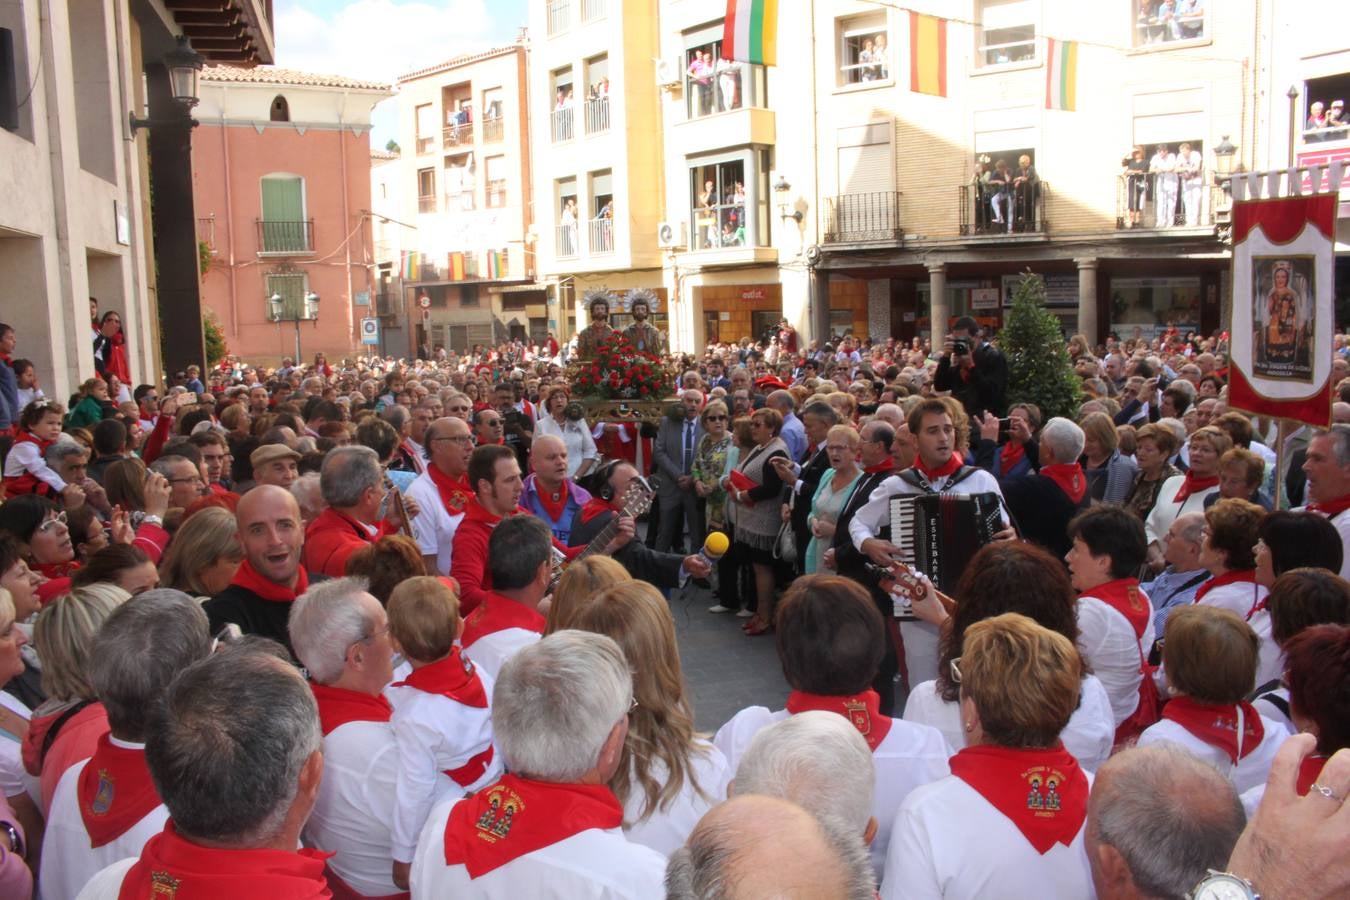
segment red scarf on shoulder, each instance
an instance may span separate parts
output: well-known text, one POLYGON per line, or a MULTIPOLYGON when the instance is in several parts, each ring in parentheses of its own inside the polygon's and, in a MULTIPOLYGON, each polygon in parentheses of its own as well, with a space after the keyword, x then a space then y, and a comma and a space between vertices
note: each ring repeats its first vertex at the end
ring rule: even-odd
POLYGON ((478 640, 488 635, 511 628, 517 628, 542 634, 546 623, 544 616, 520 603, 490 591, 466 619, 461 637, 461 643, 464 648, 469 648, 478 640))
POLYGON ((1024 445, 1010 441, 1003 445, 1000 451, 1001 473, 1006 476, 1010 470, 1022 461, 1025 457, 1025 449, 1024 445))
POLYGON ((1307 505, 1308 510, 1320 513, 1328 518, 1333 518, 1350 507, 1350 494, 1324 502, 1312 502, 1307 505))
POLYGON ((1184 476, 1182 485, 1172 500, 1176 503, 1183 503, 1191 496, 1209 489, 1218 485, 1219 479, 1218 475, 1202 478, 1196 477, 1193 471, 1187 471, 1184 476))
POLYGON ((580 511, 581 523, 587 523, 605 512, 615 512, 609 502, 594 496, 593 498, 583 505, 580 511))
POLYGON ((1205 704, 1183 695, 1172 698, 1163 708, 1162 719, 1173 721, 1197 738, 1224 751, 1234 764, 1251 753, 1261 742, 1264 736, 1264 729, 1260 715, 1250 703, 1243 702, 1234 706, 1205 704), (1241 709, 1243 724, 1241 742, 1238 733, 1238 713, 1241 709))
POLYGON ((507 774, 494 785, 456 803, 450 812, 444 834, 445 863, 450 866, 463 864, 471 878, 477 878, 519 858, 591 829, 614 829, 622 825, 624 809, 606 785, 561 784, 537 781, 507 774))
POLYGON ((792 690, 787 699, 786 708, 792 715, 807 711, 823 711, 836 713, 845 717, 865 739, 870 749, 875 752, 890 731, 893 723, 891 717, 883 715, 879 708, 879 695, 875 690, 869 689, 857 694, 844 696, 821 695, 792 690))
POLYGON ((427 464, 426 471, 438 491, 441 501, 449 514, 456 515, 463 513, 473 494, 465 474, 456 479, 443 472, 434 464, 427 464))
POLYGON ((1041 475, 1045 476, 1055 483, 1066 496, 1076 505, 1081 502, 1087 490, 1087 481, 1084 472, 1079 462, 1064 464, 1054 464, 1041 467, 1039 471, 1041 475))
POLYGON ((79 775, 77 790, 79 811, 93 848, 99 848, 120 837, 161 804, 145 760, 144 749, 125 748, 112 744, 110 734, 105 732, 100 739, 94 754, 79 775))
POLYGON ((322 732, 325 737, 346 723, 362 721, 387 722, 391 720, 392 708, 389 702, 382 694, 373 695, 311 682, 310 686, 317 703, 322 732))
POLYGON ((405 681, 394 683, 395 687, 408 686, 427 693, 441 695, 462 704, 480 709, 488 706, 487 696, 474 666, 470 660, 462 655, 460 648, 456 645, 445 658, 414 670, 405 681))
POLYGON ((1137 579, 1126 578, 1111 581, 1085 591, 1084 596, 1100 600, 1120 613, 1127 619, 1134 630, 1136 640, 1142 639, 1152 611, 1150 602, 1140 589, 1137 579))
POLYGON ((249 560, 244 559, 231 582, 231 586, 239 586, 266 600, 274 602, 292 602, 309 587, 309 582, 307 574, 303 566, 298 566, 296 582, 293 587, 278 584, 263 577, 251 564, 249 560))
POLYGON ((950 476, 959 470, 964 463, 963 458, 958 454, 954 453, 942 466, 935 468, 930 468, 926 465, 921 457, 916 457, 914 468, 918 469, 930 483, 950 476))
POLYGON ((145 900, 149 898, 180 898, 184 900, 239 900, 242 896, 270 900, 328 900, 332 895, 324 876, 325 863, 333 854, 305 848, 296 852, 269 850, 232 850, 208 848, 181 838, 171 820, 162 832, 149 840, 142 851, 139 859, 128 871, 121 885, 119 900, 145 900))
POLYGON ((1214 588, 1237 583, 1247 583, 1256 584, 1256 574, 1254 570, 1234 570, 1212 578, 1203 583, 1197 591, 1193 602, 1198 605, 1208 592, 1214 588))
POLYGON ((1069 847, 1084 825, 1090 784, 1077 761, 1061 743, 1051 749, 1017 749, 985 745, 964 748, 949 760, 952 774, 966 783, 1013 823, 1038 853, 1045 855, 1056 843, 1069 847))

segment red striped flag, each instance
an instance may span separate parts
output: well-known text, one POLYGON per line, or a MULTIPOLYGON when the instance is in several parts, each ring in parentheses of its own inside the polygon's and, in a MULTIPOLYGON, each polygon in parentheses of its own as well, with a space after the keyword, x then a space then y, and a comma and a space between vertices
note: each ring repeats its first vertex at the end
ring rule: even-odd
POLYGON ((910 22, 911 91, 943 97, 947 97, 947 19, 910 11, 910 22))

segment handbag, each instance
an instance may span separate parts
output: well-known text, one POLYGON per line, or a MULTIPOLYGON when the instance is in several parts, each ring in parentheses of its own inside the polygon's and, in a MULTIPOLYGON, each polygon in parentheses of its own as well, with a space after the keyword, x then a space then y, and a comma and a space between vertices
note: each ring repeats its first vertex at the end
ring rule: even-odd
POLYGON ((797 559, 797 550, 795 533, 789 519, 781 524, 774 546, 773 554, 774 558, 789 564, 794 564, 797 559))

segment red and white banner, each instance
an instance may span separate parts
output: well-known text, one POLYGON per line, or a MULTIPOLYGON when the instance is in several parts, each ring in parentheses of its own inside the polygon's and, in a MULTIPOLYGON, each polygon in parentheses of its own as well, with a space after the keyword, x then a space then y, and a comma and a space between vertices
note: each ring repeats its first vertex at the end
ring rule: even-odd
POLYGON ((1250 413, 1288 419, 1322 427, 1329 426, 1332 395, 1331 374, 1334 324, 1334 243, 1337 195, 1327 194, 1236 202, 1233 207, 1233 260, 1229 406, 1250 413))

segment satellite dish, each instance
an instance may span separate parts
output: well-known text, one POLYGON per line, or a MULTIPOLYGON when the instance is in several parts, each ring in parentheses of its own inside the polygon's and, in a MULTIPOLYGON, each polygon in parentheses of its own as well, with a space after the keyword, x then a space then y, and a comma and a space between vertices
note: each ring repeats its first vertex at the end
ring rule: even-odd
POLYGON ((823 253, 819 245, 813 244, 806 248, 804 256, 807 265, 813 267, 819 265, 823 258, 823 253))

